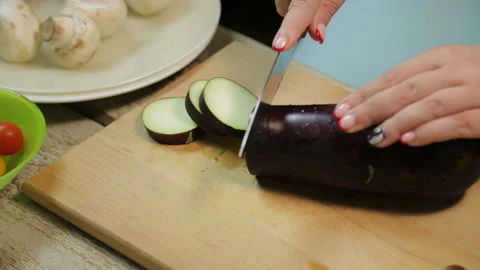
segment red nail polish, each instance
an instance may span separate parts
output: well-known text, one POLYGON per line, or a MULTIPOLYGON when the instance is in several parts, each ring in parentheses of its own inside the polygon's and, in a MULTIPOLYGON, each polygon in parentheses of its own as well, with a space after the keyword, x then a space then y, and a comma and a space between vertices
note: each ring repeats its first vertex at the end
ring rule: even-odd
POLYGON ((336 113, 335 115, 335 110, 334 112, 333 110, 332 115, 337 122, 342 118, 337 117, 336 113))
POLYGON ((280 48, 273 46, 273 49, 278 52, 282 52, 284 49, 285 48, 280 48))
POLYGON ((347 131, 341 126, 340 122, 341 118, 339 118, 335 117, 337 126, 338 126, 341 131, 343 132, 347 131))
POLYGON ((324 40, 319 30, 316 30, 315 33, 315 37, 320 43, 321 45, 324 41, 324 40))
POLYGON ((286 46, 287 42, 287 39, 285 37, 281 36, 280 37, 276 37, 273 43, 272 47, 275 51, 280 52, 284 50, 286 46))

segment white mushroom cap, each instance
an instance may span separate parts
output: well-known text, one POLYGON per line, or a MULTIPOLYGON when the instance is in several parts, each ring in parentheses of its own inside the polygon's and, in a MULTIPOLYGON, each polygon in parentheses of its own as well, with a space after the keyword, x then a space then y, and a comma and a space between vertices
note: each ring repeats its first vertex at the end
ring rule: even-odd
POLYGON ((135 12, 139 14, 144 16, 148 16, 156 14, 168 7, 172 1, 173 0, 126 0, 126 2, 129 8, 135 12))
POLYGON ((45 20, 41 25, 42 38, 51 46, 52 59, 59 65, 66 68, 76 68, 85 65, 91 61, 98 49, 101 43, 100 33, 94 20, 85 11, 75 8, 67 7, 57 16, 45 20))
POLYGON ((25 1, 21 0, 0 0, 0 57, 9 62, 26 62, 34 58, 38 55, 41 45, 41 40, 39 34, 39 19, 35 13, 25 1))
POLYGON ((89 14, 95 21, 100 32, 101 38, 105 39, 111 36, 117 32, 123 25, 127 18, 128 14, 128 9, 126 4, 124 0, 66 0, 65 5, 67 7, 73 7, 81 9, 89 14))

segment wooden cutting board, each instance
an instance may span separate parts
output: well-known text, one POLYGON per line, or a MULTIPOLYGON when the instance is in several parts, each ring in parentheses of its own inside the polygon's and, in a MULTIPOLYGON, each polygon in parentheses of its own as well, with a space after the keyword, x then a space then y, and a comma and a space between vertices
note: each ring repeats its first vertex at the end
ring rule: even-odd
MULTIPOLYGON (((314 270, 337 269, 442 269, 450 265, 461 265, 467 269, 480 269, 480 185, 473 186, 466 196, 456 203, 437 205, 433 203, 375 197, 335 190, 290 187, 277 183, 260 183, 248 173, 244 160, 237 157, 240 140, 208 136, 199 141, 186 146, 167 146, 156 144, 149 138, 140 121, 141 105, 89 139, 25 183, 23 189, 27 196, 129 257, 152 269, 164 268, 181 269, 299 269, 314 270)), ((262 87, 274 57, 272 53, 234 42, 201 65, 160 91, 156 97, 177 96, 185 95, 188 87, 194 80, 221 76, 234 79, 257 93, 262 87)), ((286 74, 275 103, 327 103, 336 102, 348 93, 347 87, 295 62, 286 74)))

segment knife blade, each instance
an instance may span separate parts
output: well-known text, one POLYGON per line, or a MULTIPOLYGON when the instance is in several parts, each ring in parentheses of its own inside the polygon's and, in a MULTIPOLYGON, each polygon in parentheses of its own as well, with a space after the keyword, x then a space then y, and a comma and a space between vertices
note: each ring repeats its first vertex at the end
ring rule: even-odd
POLYGON ((243 137, 240 149, 238 155, 242 157, 250 134, 252 129, 259 106, 263 103, 267 104, 271 104, 279 88, 282 79, 289 65, 293 58, 294 53, 297 47, 298 43, 293 47, 286 51, 278 53, 268 76, 265 84, 258 98, 258 100, 249 118, 249 123, 246 131, 243 137))

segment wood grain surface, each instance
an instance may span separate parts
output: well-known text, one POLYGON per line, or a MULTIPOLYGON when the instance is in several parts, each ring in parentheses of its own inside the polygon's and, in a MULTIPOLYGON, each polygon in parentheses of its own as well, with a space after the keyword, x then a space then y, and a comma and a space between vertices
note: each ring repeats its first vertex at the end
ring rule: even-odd
POLYGON ((100 100, 59 105, 40 105, 47 121, 47 136, 38 156, 22 170, 11 185, 0 191, 0 269, 66 269, 67 265, 69 269, 137 269, 141 267, 72 225, 61 218, 42 208, 24 196, 21 192, 21 186, 26 179, 51 163, 119 117, 133 108, 141 101, 146 99, 169 82, 200 63, 232 41, 235 40, 255 46, 261 46, 259 43, 241 34, 220 26, 211 42, 198 58, 176 74, 167 79, 135 92, 100 100))
MULTIPOLYGON (((412 201, 328 190, 286 187, 279 183, 260 183, 248 173, 243 159, 237 157, 239 141, 235 139, 208 137, 189 145, 172 147, 156 144, 149 138, 140 121, 141 107, 146 101, 88 139, 26 182, 23 187, 27 196, 129 257, 149 268, 203 269, 442 269, 451 265, 460 265, 467 269, 480 269, 480 231, 478 215, 480 208, 480 185, 476 185, 459 201, 436 203, 429 201, 412 201)), ((156 93, 152 98, 184 95, 188 87, 194 80, 220 76, 232 78, 257 93, 261 88, 274 56, 261 50, 235 42, 156 93)), ((336 102, 348 93, 345 86, 296 63, 287 73, 275 103, 327 103, 336 102)))
POLYGON ((0 269, 138 269, 139 266, 109 248, 73 226, 69 223, 27 199, 21 192, 21 187, 24 181, 42 169, 103 128, 98 124, 77 114, 59 105, 45 105, 40 107, 46 118, 48 123, 47 135, 44 143, 38 154, 21 172, 10 185, 0 192, 0 269))

